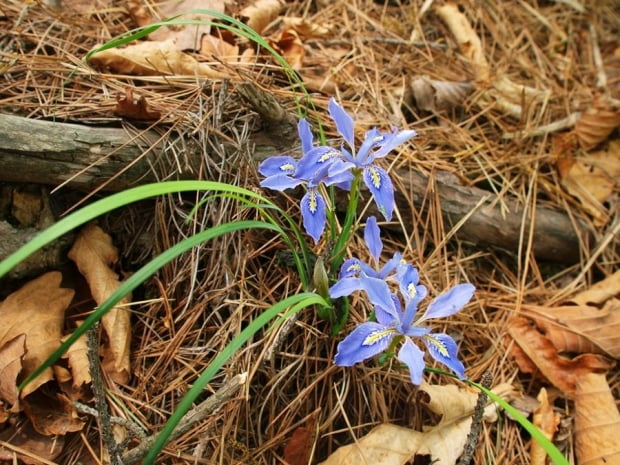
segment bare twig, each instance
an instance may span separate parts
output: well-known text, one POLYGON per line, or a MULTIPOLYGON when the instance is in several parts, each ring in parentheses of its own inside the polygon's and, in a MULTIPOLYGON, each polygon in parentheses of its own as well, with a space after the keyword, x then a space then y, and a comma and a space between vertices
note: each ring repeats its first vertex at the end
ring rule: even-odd
MULTIPOLYGON (((487 395, 482 391, 478 394, 478 398, 475 406, 470 429, 463 452, 459 460, 457 465, 468 465, 472 459, 478 440, 487 399, 487 395)), ((488 371, 482 375, 480 383, 484 388, 490 388, 492 381, 492 374, 488 371)))

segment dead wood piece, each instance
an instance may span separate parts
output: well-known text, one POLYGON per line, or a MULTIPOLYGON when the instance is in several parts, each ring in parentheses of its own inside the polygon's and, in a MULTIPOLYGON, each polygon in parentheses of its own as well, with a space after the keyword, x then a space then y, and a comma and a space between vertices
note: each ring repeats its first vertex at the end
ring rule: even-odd
MULTIPOLYGON (((166 160, 163 146, 159 144, 150 146, 144 141, 156 141, 158 136, 153 132, 144 131, 139 138, 133 138, 123 129, 86 127, 80 125, 38 121, 0 114, 0 181, 24 182, 57 185, 71 179, 68 183, 70 187, 81 190, 90 190, 105 183, 105 190, 116 191, 140 184, 157 181, 153 166, 159 163, 159 173, 174 173, 177 179, 193 179, 199 171, 200 155, 189 153, 182 171, 170 161, 165 162, 173 168, 161 171, 161 160, 166 160), (136 161, 146 151, 145 155, 136 161)), ((458 238, 483 246, 496 246, 515 253, 519 246, 521 231, 528 231, 531 218, 524 214, 524 208, 515 201, 503 199, 509 211, 505 215, 492 193, 480 189, 462 186, 438 178, 433 180, 439 195, 444 219, 450 227, 469 215, 457 233, 458 238)), ((537 258, 572 264, 579 260, 580 248, 579 236, 588 240, 589 234, 585 228, 577 232, 567 214, 538 205, 534 217, 533 253, 537 258)), ((397 174, 418 207, 423 203, 429 180, 422 173, 403 171, 397 174)), ((261 132, 253 136, 253 157, 256 162, 281 151, 261 132)), ((404 221, 413 222, 415 217, 405 197, 397 195, 396 201, 404 221)), ((347 208, 339 203, 338 208, 347 208)))

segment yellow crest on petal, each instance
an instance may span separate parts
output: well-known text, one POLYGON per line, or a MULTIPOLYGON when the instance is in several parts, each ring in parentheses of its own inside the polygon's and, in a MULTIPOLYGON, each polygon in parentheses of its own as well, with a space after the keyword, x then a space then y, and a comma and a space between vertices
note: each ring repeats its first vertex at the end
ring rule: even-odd
POLYGON ((362 346, 368 346, 372 345, 385 338, 392 334, 397 332, 395 328, 389 328, 377 331, 370 334, 366 337, 362 343, 362 346))

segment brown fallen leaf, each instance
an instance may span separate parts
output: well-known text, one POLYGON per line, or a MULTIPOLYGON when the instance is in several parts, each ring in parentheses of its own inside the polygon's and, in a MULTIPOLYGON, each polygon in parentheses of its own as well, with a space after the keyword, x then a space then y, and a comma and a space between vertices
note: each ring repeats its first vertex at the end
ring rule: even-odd
POLYGON ((608 210, 603 204, 612 194, 618 186, 620 177, 620 140, 614 140, 609 143, 608 149, 590 153, 578 158, 563 157, 558 167, 562 185, 570 194, 579 199, 585 211, 592 216, 596 224, 601 226, 607 224, 610 218, 608 210))
POLYGON ((17 389, 17 378, 22 368, 22 359, 26 350, 25 346, 26 334, 21 334, 6 342, 0 349, 0 399, 6 401, 10 407, 11 405, 14 411, 19 399, 19 393, 17 389))
MULTIPOLYGON (((59 347, 64 320, 64 314, 74 295, 74 290, 61 288, 62 274, 58 272, 49 272, 29 282, 6 298, 0 305, 0 347, 23 333, 26 337, 25 342, 26 352, 23 358, 21 377, 25 377, 31 374, 37 368, 59 347)), ((22 390, 20 395, 22 399, 53 378, 52 368, 48 368, 22 390)))
MULTIPOLYGON (((542 387, 537 398, 540 404, 533 414, 533 423, 543 434, 547 439, 553 442, 553 438, 557 430, 560 420, 560 416, 556 415, 550 402, 545 388, 542 387)), ((548 455, 538 441, 532 441, 530 448, 530 465, 546 465, 548 455)))
POLYGON ((472 94, 475 88, 470 82, 458 82, 434 80, 427 76, 422 76, 414 78, 410 83, 410 87, 415 104, 417 108, 428 111, 443 111, 452 109, 461 106, 468 96, 472 94))
MULTIPOLYGON (((128 1, 128 10, 133 19, 141 26, 165 20, 167 18, 191 11, 196 9, 209 10, 219 13, 225 13, 225 0, 170 0, 160 3, 154 8, 146 8, 142 1, 128 1)), ((161 27, 149 35, 150 41, 171 41, 177 50, 199 50, 202 36, 209 33, 211 28, 209 22, 214 17, 204 14, 184 14, 180 19, 201 21, 204 23, 193 25, 165 26, 161 27)))
POLYGON ((578 305, 597 304, 601 304, 608 299, 614 296, 620 296, 620 270, 615 272, 615 273, 596 283, 589 288, 572 297, 570 301, 578 305))
POLYGON ((141 121, 159 120, 162 114, 158 111, 152 111, 148 109, 148 104, 145 98, 141 96, 134 100, 133 89, 129 87, 125 89, 125 96, 117 95, 117 103, 112 112, 117 116, 125 117, 131 119, 141 121))
POLYGON ((298 34, 293 30, 283 30, 277 37, 269 41, 271 46, 282 55, 294 70, 298 71, 302 68, 305 55, 305 48, 298 34))
POLYGON ((507 331, 518 345, 523 354, 527 355, 530 361, 530 365, 520 366, 522 371, 536 367, 544 376, 549 381, 568 396, 574 398, 577 386, 584 374, 604 372, 615 365, 601 356, 593 354, 583 354, 571 359, 560 356, 550 340, 540 333, 536 327, 523 317, 516 317, 511 320, 507 331))
POLYGON ((575 405, 575 430, 576 456, 580 465, 607 465, 620 463, 620 416, 614 397, 604 374, 596 373, 587 373, 582 376, 577 384, 574 397, 575 405))
POLYGON ((310 416, 305 426, 296 428, 284 449, 283 456, 284 460, 290 465, 306 465, 309 463, 312 449, 316 435, 316 414, 310 416))
MULTIPOLYGON (((95 224, 89 224, 81 230, 68 254, 69 258, 75 262, 80 272, 88 282, 92 297, 99 306, 121 285, 117 275, 110 267, 118 262, 118 256, 117 249, 113 246, 111 237, 95 224)), ((113 380, 121 384, 126 382, 130 375, 130 347, 131 337, 130 312, 128 305, 131 300, 131 296, 126 296, 102 318, 103 327, 108 337, 108 342, 103 351, 103 368, 113 380)))
POLYGON ((309 21, 307 18, 301 17, 294 17, 284 16, 282 21, 286 29, 293 30, 299 34, 299 36, 305 39, 318 38, 326 35, 330 32, 330 28, 316 22, 309 21))
POLYGON ((69 365, 71 372, 72 385, 74 389, 79 389, 83 386, 88 384, 92 381, 91 377, 88 356, 87 339, 85 334, 73 343, 63 356, 63 358, 68 360, 69 365))
POLYGON ((39 434, 47 436, 64 435, 68 433, 82 430, 84 426, 84 422, 78 418, 77 412, 71 401, 62 394, 50 395, 37 391, 23 400, 23 408, 24 412, 29 419, 33 427, 39 434))
POLYGON ((29 422, 25 421, 20 423, 14 428, 8 428, 0 432, 0 441, 6 445, 0 445, 0 461, 9 461, 9 463, 15 463, 16 458, 27 465, 47 465, 58 457, 64 448, 65 441, 64 436, 47 436, 37 433, 29 422))
POLYGON ((265 29, 278 15, 284 6, 282 0, 256 0, 240 11, 238 16, 250 27, 259 33, 262 33, 265 29))
POLYGON ((605 354, 620 360, 620 299, 609 299, 602 308, 586 305, 575 305, 552 307, 526 305, 523 309, 545 333, 545 335, 559 352, 605 354))
POLYGON ((168 41, 155 42, 145 41, 122 48, 114 48, 98 52, 89 59, 89 63, 93 66, 108 69, 112 72, 122 74, 151 76, 164 75, 181 75, 200 76, 215 79, 223 79, 229 77, 228 74, 214 70, 209 64, 199 62, 191 56, 177 49, 173 41, 168 41))
MULTIPOLYGON (((432 463, 438 465, 454 465, 463 450, 470 429, 474 407, 479 395, 471 390, 451 385, 446 386, 434 385, 422 385, 419 391, 425 395, 424 401, 433 412, 442 416, 438 424, 422 432, 389 424, 382 424, 372 429, 369 433, 352 444, 341 447, 337 450, 325 461, 320 465, 357 465, 366 463, 376 465, 403 465, 418 455, 429 456, 432 463)), ((492 390, 509 401, 512 396, 512 386, 503 383, 492 390)), ((494 421, 496 417, 496 405, 490 404, 485 410, 484 418, 488 421, 494 421)))
POLYGON ((620 110, 603 99, 596 99, 590 108, 583 112, 581 116, 575 125, 574 131, 578 138, 580 145, 584 150, 588 150, 596 146, 607 139, 614 129, 620 126, 620 110))

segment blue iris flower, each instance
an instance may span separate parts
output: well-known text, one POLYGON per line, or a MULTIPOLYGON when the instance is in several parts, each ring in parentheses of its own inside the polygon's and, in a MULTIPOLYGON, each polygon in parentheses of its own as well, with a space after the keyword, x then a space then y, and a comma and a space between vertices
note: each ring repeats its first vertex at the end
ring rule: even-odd
POLYGON ((344 189, 349 189, 353 177, 349 165, 338 157, 340 151, 326 146, 313 147, 313 137, 308 122, 302 118, 298 124, 298 131, 301 141, 303 157, 299 160, 287 155, 274 156, 267 159, 259 165, 259 172, 266 178, 259 184, 263 187, 281 191, 305 184, 306 192, 300 203, 304 228, 314 241, 318 242, 325 228, 326 220, 326 202, 319 189, 321 184, 328 186, 335 185, 344 189), (324 159, 328 161, 310 169, 308 162, 310 160, 324 159))
POLYGON ((423 340, 432 358, 451 369, 459 378, 464 379, 464 367, 457 355, 457 345, 453 338, 443 333, 432 333, 430 329, 420 325, 428 319, 451 316, 461 310, 471 299, 475 290, 472 284, 460 284, 454 286, 431 302, 422 316, 416 320, 418 304, 427 294, 426 286, 420 285, 417 271, 412 265, 400 263, 396 275, 405 306, 403 311, 400 300, 396 294, 391 294, 392 307, 374 303, 376 322, 365 322, 356 327, 338 346, 335 363, 340 366, 350 366, 377 355, 387 349, 395 337, 401 337, 404 341, 396 357, 408 366, 412 383, 418 385, 422 383, 422 377, 425 366, 424 353, 413 341, 417 337, 423 340))
POLYGON ((387 221, 391 220, 394 207, 394 186, 387 171, 375 164, 375 160, 384 157, 395 148, 417 135, 415 130, 403 130, 399 131, 395 129, 390 133, 384 133, 374 128, 367 132, 365 138, 357 152, 355 152, 354 137, 354 122, 350 115, 331 97, 328 106, 328 110, 336 125, 338 131, 347 143, 349 149, 341 148, 343 158, 355 168, 361 170, 364 182, 370 191, 379 210, 387 221))
MULTIPOLYGON (((335 298, 346 296, 358 290, 365 290, 371 304, 395 311, 394 303, 387 282, 394 273, 402 260, 401 254, 397 253, 382 267, 377 270, 370 265, 356 258, 347 259, 342 265, 339 275, 339 279, 329 290, 330 297, 335 298)), ((378 268, 379 257, 383 246, 380 236, 380 231, 375 217, 373 216, 367 219, 364 234, 364 239, 374 261, 378 268)))

